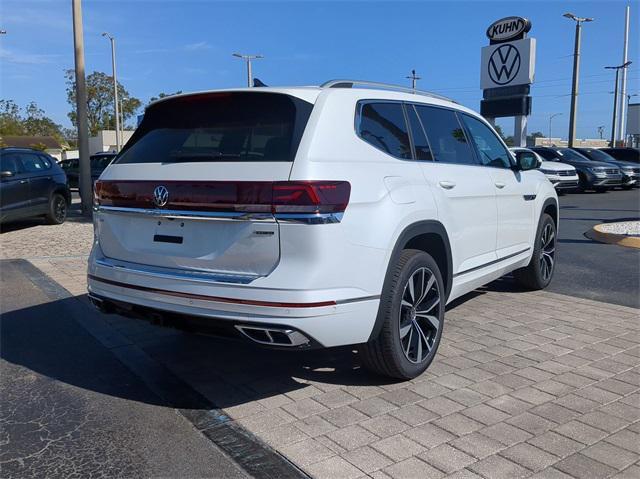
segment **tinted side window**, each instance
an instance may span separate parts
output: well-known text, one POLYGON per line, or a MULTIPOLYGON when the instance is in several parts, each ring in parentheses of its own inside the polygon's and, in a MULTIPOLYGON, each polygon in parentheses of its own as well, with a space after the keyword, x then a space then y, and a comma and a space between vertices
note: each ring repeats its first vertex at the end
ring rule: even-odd
POLYGON ((18 155, 14 153, 10 153, 6 154, 2 154, 0 157, 0 171, 9 171, 16 174, 20 171, 20 165, 18 155))
POLYGON ((423 106, 416 105, 416 109, 424 127, 431 146, 431 152, 436 162, 472 165, 477 165, 476 160, 467 141, 465 134, 456 116, 455 112, 446 109, 423 106))
POLYGON ((45 167, 47 169, 51 168, 52 164, 52 162, 50 158, 42 154, 39 156, 45 167))
POLYGON ((406 109, 415 149, 415 159, 421 161, 431 161, 433 159, 428 141, 416 112, 412 105, 407 105, 406 109))
POLYGON ((552 151, 540 149, 536 149, 532 151, 534 151, 547 160, 557 160, 556 156, 555 155, 552 151))
POLYGON ((29 173, 35 173, 42 172, 46 170, 51 167, 46 165, 39 155, 27 153, 21 154, 21 159, 24 170, 29 173))
POLYGON ((402 106, 400 103, 363 103, 361 105, 357 123, 357 134, 365 141, 387 153, 395 157, 411 160, 412 156, 410 142, 402 106))
POLYGON ((482 165, 501 168, 511 168, 511 155, 499 140, 495 133, 486 125, 482 122, 474 118, 467 115, 462 115, 462 118, 469 131, 482 165))

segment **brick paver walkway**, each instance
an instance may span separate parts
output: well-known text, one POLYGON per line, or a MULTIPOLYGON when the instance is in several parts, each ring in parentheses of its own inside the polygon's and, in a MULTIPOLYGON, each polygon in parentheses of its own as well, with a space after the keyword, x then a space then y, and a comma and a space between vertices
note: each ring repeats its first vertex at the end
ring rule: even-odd
MULTIPOLYGON (((244 343, 166 331, 146 323, 113 316, 104 317, 109 325, 125 335, 226 411, 228 415, 314 477, 435 478, 510 478, 529 477, 564 478, 640 477, 640 314, 635 309, 544 292, 516 293, 507 281, 497 283, 466 298, 448 311, 443 339, 436 359, 426 374, 410 382, 392 383, 359 370, 357 355, 348 348, 302 353, 260 350, 244 343)), ((59 227, 40 227, 1 234, 2 257, 25 257, 74 294, 81 295, 85 289, 85 259, 91 240, 91 224, 70 224, 59 227), (34 255, 28 243, 44 245, 71 238, 73 247, 53 258, 44 258, 39 248, 34 255)))

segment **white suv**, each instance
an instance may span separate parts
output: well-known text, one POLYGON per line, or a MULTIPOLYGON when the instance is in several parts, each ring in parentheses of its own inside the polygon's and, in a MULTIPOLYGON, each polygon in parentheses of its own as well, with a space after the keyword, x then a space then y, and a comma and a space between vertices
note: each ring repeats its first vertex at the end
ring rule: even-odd
POLYGON ((443 330, 446 303, 510 272, 527 288, 545 288, 554 273, 558 204, 554 188, 531 160, 516 161, 488 123, 476 113, 440 96, 386 85, 342 80, 316 87, 260 88, 205 92, 168 97, 150 105, 134 135, 96 184, 94 224, 95 240, 88 267, 88 287, 91 300, 104 311, 115 311, 180 325, 195 323, 205 329, 230 330, 255 342, 278 347, 301 348, 358 345, 363 365, 395 378, 412 378, 423 372, 434 358, 443 330))
POLYGON ((546 161, 537 153, 527 148, 519 147, 513 147, 509 149, 519 161, 521 156, 531 155, 535 157, 539 165, 539 170, 544 174, 554 187, 559 194, 567 190, 576 190, 579 185, 579 178, 576 169, 571 165, 557 161, 546 161))

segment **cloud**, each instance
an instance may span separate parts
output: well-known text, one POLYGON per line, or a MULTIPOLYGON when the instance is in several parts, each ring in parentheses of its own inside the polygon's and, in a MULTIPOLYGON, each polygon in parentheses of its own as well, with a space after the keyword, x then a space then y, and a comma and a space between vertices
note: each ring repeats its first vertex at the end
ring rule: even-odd
POLYGON ((19 51, 0 48, 0 60, 7 63, 12 64, 35 65, 49 64, 53 63, 62 55, 56 54, 44 54, 30 53, 19 51))
POLYGON ((188 44, 183 47, 184 50, 189 51, 194 51, 207 50, 213 48, 206 41, 202 41, 196 43, 188 44))
POLYGON ((162 53, 183 52, 194 52, 206 50, 209 50, 213 48, 209 43, 205 41, 200 42, 192 43, 174 47, 164 47, 134 50, 133 53, 140 54, 162 53))

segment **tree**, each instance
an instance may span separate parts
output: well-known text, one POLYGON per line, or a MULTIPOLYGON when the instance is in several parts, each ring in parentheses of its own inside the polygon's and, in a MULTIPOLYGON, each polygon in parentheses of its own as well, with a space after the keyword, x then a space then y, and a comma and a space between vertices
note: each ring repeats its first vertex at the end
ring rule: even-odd
POLYGON ((46 116, 44 111, 38 107, 35 102, 30 102, 24 109, 24 114, 18 105, 12 100, 0 100, 0 134, 9 136, 13 135, 18 136, 51 136, 59 140, 63 140, 62 127, 46 116))
POLYGON ((157 97, 155 96, 150 98, 148 104, 150 104, 153 102, 166 97, 180 94, 183 92, 180 90, 173 93, 168 93, 168 94, 163 92, 159 93, 157 97))
POLYGON ((528 134, 526 139, 527 145, 535 145, 535 139, 538 138, 543 138, 546 136, 541 132, 538 131, 533 133, 529 135, 528 134))
POLYGON ((12 100, 0 100, 0 134, 5 135, 23 135, 23 129, 19 106, 12 100))
POLYGON ((502 139, 506 141, 506 138, 500 125, 496 123, 494 127, 495 130, 502 139))
MULTIPOLYGON (((115 130, 115 118, 113 104, 113 77, 101 72, 94 71, 86 78, 89 131, 91 135, 96 135, 99 130, 115 130)), ((142 104, 140 100, 131 96, 127 90, 118 81, 118 97, 121 104, 120 113, 124 119, 124 123, 133 116, 142 104)), ((77 126, 75 109, 76 99, 75 72, 71 70, 66 70, 65 75, 67 86, 67 99, 73 110, 67 114, 74 126, 77 126)))

